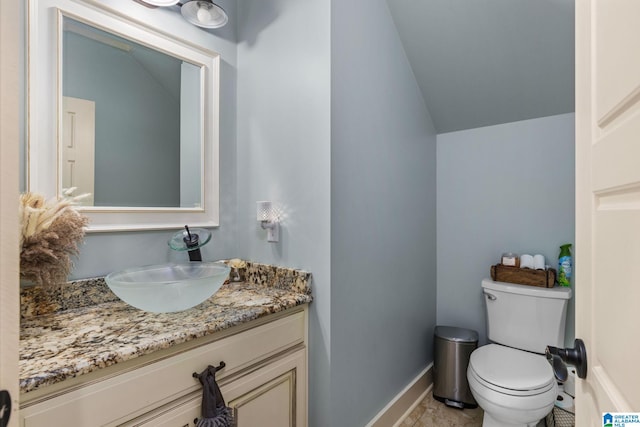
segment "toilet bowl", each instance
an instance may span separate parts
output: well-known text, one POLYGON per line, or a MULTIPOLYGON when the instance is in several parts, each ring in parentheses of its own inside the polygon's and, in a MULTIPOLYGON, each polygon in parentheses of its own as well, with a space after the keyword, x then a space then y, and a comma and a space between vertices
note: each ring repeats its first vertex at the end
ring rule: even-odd
POLYGON ((552 368, 543 354, 547 345, 560 346, 564 343, 564 333, 567 301, 572 296, 569 288, 543 288, 498 282, 486 279, 481 282, 486 303, 487 323, 487 337, 492 343, 478 348, 471 354, 467 371, 468 384, 473 396, 484 412, 483 427, 535 427, 553 408, 558 391, 552 368))
POLYGON ((474 397, 484 412, 483 427, 514 426, 522 426, 533 427, 552 410, 557 394, 557 385, 551 367, 543 356, 495 344, 490 344, 480 348, 471 354, 467 375, 469 386, 474 397))

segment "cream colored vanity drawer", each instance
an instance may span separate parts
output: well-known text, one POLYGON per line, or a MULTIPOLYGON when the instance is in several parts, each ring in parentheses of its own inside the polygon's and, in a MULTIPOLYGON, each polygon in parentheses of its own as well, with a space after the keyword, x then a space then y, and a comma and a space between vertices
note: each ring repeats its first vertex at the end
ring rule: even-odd
MULTIPOLYGON (((225 377, 238 375, 245 370, 250 371, 257 365, 269 357, 278 354, 304 342, 306 324, 305 319, 306 311, 301 311, 282 318, 219 340, 149 364, 90 385, 86 385, 21 408, 22 427, 115 426, 202 389, 199 382, 191 373, 203 371, 208 365, 217 365, 223 360, 227 365, 216 377, 223 383, 225 377)), ((171 424, 179 427, 183 425, 171 424)))
MULTIPOLYGON (((277 359, 254 371, 248 373, 221 387, 222 392, 228 406, 232 407, 237 427, 282 427, 293 426, 302 427, 306 425, 306 353, 304 349, 299 350, 277 359)), ((201 404, 202 394, 199 390, 129 422, 122 424, 117 427, 194 427, 201 416, 201 404)))

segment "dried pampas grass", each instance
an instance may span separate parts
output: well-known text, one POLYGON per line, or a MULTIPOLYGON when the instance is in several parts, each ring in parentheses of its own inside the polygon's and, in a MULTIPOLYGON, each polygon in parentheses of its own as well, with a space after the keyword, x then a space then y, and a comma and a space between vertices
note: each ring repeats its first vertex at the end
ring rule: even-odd
POLYGON ((73 265, 71 257, 78 254, 78 245, 83 239, 85 232, 84 228, 88 223, 88 218, 75 210, 73 206, 86 195, 72 197, 73 188, 63 192, 64 198, 46 200, 43 196, 35 193, 25 193, 20 196, 19 215, 21 223, 20 244, 20 276, 39 285, 55 285, 66 281, 73 265))

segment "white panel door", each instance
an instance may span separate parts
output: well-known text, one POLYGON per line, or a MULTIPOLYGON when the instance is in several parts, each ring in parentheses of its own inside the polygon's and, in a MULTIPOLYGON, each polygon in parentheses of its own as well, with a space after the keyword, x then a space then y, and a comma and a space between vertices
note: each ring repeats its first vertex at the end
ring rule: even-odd
POLYGON ((62 158, 62 188, 76 187, 75 195, 88 194, 91 195, 81 201, 83 205, 94 206, 95 149, 95 102, 83 99, 68 97, 63 97, 63 119, 62 158))
POLYGON ((577 426, 602 426, 604 412, 640 412, 640 365, 637 361, 640 349, 640 54, 640 2, 632 0, 576 0, 576 290, 576 335, 584 339, 587 347, 589 369, 586 379, 578 381, 576 393, 577 426))
POLYGON ((18 278, 19 264, 18 231, 19 227, 17 214, 19 181, 19 105, 19 66, 20 2, 8 1, 0 1, 0 391, 0 425, 8 425, 4 422, 10 417, 8 427, 18 427, 18 347, 19 325, 19 289, 18 278), (6 401, 1 399, 10 396, 6 401))

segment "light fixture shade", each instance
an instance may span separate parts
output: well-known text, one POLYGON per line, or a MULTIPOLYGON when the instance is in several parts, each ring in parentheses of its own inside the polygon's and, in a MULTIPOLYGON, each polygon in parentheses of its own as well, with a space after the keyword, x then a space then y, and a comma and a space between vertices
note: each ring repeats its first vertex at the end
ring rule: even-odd
POLYGON ((273 204, 271 201, 256 201, 257 207, 257 221, 274 221, 275 214, 273 204))
POLYGON ((175 5, 181 0, 141 0, 142 2, 155 6, 162 7, 166 7, 175 5))
POLYGON ((195 25, 206 28, 219 28, 225 25, 228 21, 228 17, 225 11, 220 7, 209 0, 192 0, 183 4, 181 8, 181 13, 186 20, 195 25))

